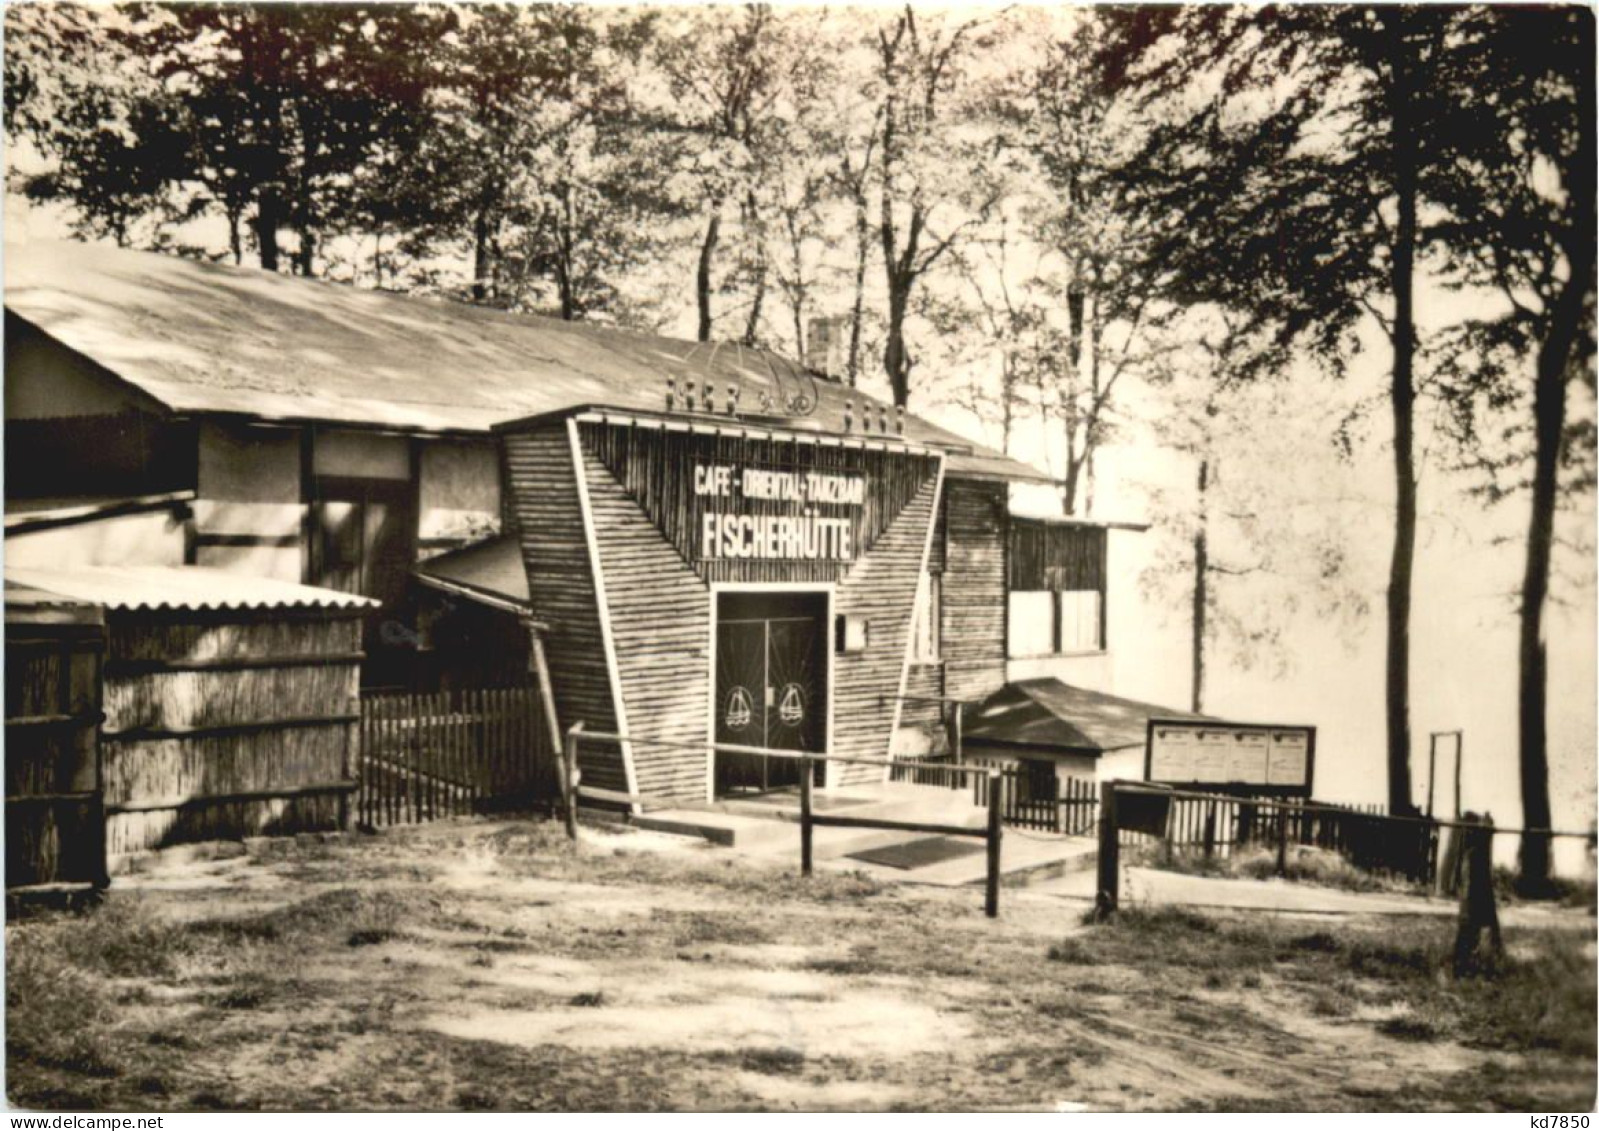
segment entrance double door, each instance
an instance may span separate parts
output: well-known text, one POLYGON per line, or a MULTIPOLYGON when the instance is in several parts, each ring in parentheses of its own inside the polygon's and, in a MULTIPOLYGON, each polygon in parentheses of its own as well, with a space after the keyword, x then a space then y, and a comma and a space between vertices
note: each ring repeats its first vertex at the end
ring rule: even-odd
MULTIPOLYGON (((723 593, 718 600, 715 739, 720 743, 822 753, 826 740, 828 635, 826 629, 826 595, 819 593, 723 593)), ((716 793, 771 790, 798 784, 801 764, 798 760, 720 753, 716 757, 716 793)), ((822 782, 820 762, 813 781, 822 782)))

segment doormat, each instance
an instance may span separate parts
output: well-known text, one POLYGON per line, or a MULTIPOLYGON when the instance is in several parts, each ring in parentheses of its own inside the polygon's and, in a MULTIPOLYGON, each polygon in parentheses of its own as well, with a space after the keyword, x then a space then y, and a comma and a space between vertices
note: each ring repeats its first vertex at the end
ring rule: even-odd
POLYGON ((913 870, 945 861, 984 853, 986 846, 982 840, 948 837, 935 837, 881 847, 850 854, 849 859, 905 870, 913 870))

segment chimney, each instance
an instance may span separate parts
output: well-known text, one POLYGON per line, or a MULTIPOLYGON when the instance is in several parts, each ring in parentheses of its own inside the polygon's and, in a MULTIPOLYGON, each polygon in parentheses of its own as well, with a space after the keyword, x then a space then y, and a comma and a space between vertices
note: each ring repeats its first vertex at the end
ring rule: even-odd
POLYGON ((805 366, 811 373, 838 383, 844 380, 850 321, 848 315, 810 318, 807 331, 808 335, 805 353, 805 366))

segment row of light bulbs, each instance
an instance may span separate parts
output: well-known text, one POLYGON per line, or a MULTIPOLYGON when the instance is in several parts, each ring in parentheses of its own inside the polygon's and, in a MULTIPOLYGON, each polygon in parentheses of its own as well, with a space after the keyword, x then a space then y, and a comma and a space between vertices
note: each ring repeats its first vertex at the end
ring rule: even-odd
MULTIPOLYGON (((712 414, 717 412, 714 383, 706 378, 699 393, 693 380, 685 381, 682 393, 682 411, 693 413, 697 411, 712 414)), ((726 415, 738 415, 741 389, 733 382, 726 386, 725 410, 726 415)), ((668 412, 678 411, 679 391, 676 377, 667 377, 666 408, 668 412)), ((873 424, 872 405, 864 400, 861 405, 861 432, 870 434, 873 424)), ((887 434, 889 430, 888 406, 876 404, 877 432, 887 434)), ((844 409, 844 432, 854 431, 854 401, 845 400, 844 409)), ((903 436, 905 415, 903 406, 895 406, 893 432, 903 436)))

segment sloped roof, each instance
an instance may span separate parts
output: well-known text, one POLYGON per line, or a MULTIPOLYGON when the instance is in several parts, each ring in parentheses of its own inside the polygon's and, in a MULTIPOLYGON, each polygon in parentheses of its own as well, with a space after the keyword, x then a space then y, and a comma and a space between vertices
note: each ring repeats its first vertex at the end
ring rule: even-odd
MULTIPOLYGON (((667 377, 700 387, 709 379, 719 403, 734 384, 746 409, 798 370, 778 356, 729 344, 698 343, 421 297, 390 294, 260 271, 72 242, 32 241, 5 248, 5 307, 178 413, 239 413, 274 420, 313 420, 434 431, 485 431, 498 422, 596 404, 643 411, 663 409, 667 377)), ((1047 482, 1044 474, 920 419, 907 416, 905 436, 950 450, 949 473, 1047 482)), ((812 416, 786 422, 792 427, 843 432, 845 401, 854 401, 857 433, 867 397, 857 390, 817 380, 819 406, 812 416)))
POLYGON ((964 739, 1010 745, 1055 748, 1080 753, 1096 754, 1145 745, 1150 718, 1201 719, 1207 716, 1115 696, 1066 684, 1055 678, 1040 678, 1010 683, 984 701, 964 728, 964 739))
POLYGON ((496 600, 531 608, 531 595, 520 545, 513 535, 499 535, 428 559, 415 567, 414 571, 421 580, 443 582, 446 587, 464 590, 496 600))
POLYGON ((380 601, 358 595, 200 566, 99 566, 64 570, 6 568, 5 575, 8 601, 15 586, 118 610, 366 609, 379 607, 380 601))

